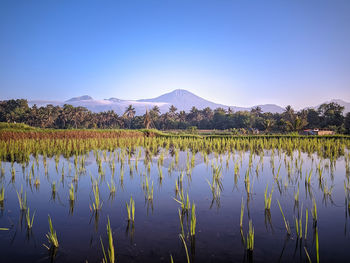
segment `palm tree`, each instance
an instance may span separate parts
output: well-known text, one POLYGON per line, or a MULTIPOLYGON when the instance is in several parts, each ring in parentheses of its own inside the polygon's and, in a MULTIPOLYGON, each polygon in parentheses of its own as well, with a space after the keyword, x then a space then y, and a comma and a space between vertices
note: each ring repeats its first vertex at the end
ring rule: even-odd
POLYGON ((131 119, 134 118, 136 112, 134 107, 131 105, 129 105, 126 109, 123 115, 127 120, 128 118, 129 124, 129 130, 131 126, 131 119))
POLYGON ((262 108, 260 106, 256 106, 257 107, 253 107, 251 110, 251 112, 253 115, 260 116, 262 112, 262 108))
POLYGON ((185 112, 186 111, 180 111, 179 114, 179 118, 180 122, 185 122, 186 120, 186 116, 187 116, 185 112))
POLYGON ((286 105, 285 111, 282 113, 283 117, 286 121, 293 122, 293 121, 295 117, 294 109, 289 105, 287 107, 286 105))
POLYGON ((151 110, 151 112, 155 113, 157 115, 161 114, 160 113, 160 109, 156 104, 151 110))
POLYGON ((173 119, 175 117, 177 109, 174 105, 171 105, 169 109, 169 114, 173 119))
POLYGON ((287 127, 289 130, 294 131, 299 131, 301 130, 308 124, 306 119, 302 116, 300 116, 294 115, 294 116, 293 120, 289 121, 286 121, 287 127))
POLYGON ((190 112, 188 116, 189 116, 189 120, 193 123, 198 122, 201 120, 201 116, 199 110, 194 106, 193 106, 190 111, 190 112))
POLYGON ((265 128, 266 133, 267 132, 271 132, 270 131, 274 124, 275 123, 273 119, 266 119, 263 124, 265 128))
POLYGON ((144 125, 146 129, 149 129, 151 124, 151 120, 150 115, 147 109, 146 110, 146 111, 144 119, 144 125))
POLYGON ((213 117, 213 112, 211 108, 207 107, 203 109, 202 112, 203 117, 209 120, 210 119, 213 117))

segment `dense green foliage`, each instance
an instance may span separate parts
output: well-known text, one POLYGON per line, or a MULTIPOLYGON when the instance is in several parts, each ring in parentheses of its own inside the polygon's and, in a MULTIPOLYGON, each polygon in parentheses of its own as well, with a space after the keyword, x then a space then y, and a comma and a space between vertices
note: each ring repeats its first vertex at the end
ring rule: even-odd
POLYGON ((95 113, 90 111, 83 107, 76 107, 66 104, 62 107, 58 106, 48 105, 44 107, 29 107, 27 101, 22 99, 4 101, 0 102, 0 122, 15 123, 23 123, 34 127, 62 129, 77 128, 89 129, 94 128, 101 128, 105 129, 122 128, 136 129, 147 128, 154 128, 162 130, 175 129, 211 129, 226 130, 230 129, 234 133, 251 133, 256 130, 263 131, 267 133, 276 132, 297 132, 307 128, 322 128, 331 129, 339 133, 350 133, 350 115, 348 114, 344 118, 343 111, 345 108, 336 103, 323 104, 316 110, 311 108, 295 112, 291 106, 287 106, 282 114, 274 113, 263 113, 260 107, 253 108, 251 111, 242 111, 234 112, 230 109, 226 110, 222 108, 218 108, 214 110, 207 108, 200 110, 194 107, 187 113, 183 111, 178 112, 175 106, 171 106, 168 112, 161 114, 160 109, 156 106, 141 116, 136 116, 135 110, 131 105, 127 107, 124 114, 120 116, 113 111, 95 113))

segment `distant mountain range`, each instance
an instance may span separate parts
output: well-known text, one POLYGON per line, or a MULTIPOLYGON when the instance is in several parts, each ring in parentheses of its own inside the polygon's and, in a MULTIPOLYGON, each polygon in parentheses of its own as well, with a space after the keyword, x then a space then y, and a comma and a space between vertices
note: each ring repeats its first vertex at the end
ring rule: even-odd
MULTIPOLYGON (((35 104, 38 106, 44 106, 48 104, 59 105, 70 104, 76 107, 81 106, 85 107, 94 112, 113 110, 120 115, 124 113, 126 107, 131 104, 136 109, 136 115, 144 114, 147 108, 149 110, 155 106, 159 107, 161 112, 163 113, 168 111, 170 106, 174 105, 179 111, 183 110, 189 112, 193 106, 200 110, 209 107, 214 110, 219 107, 226 109, 230 108, 234 111, 250 111, 253 107, 260 106, 263 112, 280 113, 284 112, 284 108, 274 104, 268 104, 258 105, 251 107, 245 107, 229 106, 212 102, 204 99, 186 90, 178 89, 173 91, 151 99, 129 100, 124 100, 116 98, 112 98, 101 100, 96 100, 87 95, 72 98, 66 101, 53 101, 33 100, 28 102, 30 106, 35 104)), ((345 107, 345 112, 350 111, 350 103, 340 100, 331 100, 345 107)))
MULTIPOLYGON (((329 101, 323 102, 326 103, 330 103, 332 102, 337 103, 342 106, 344 107, 344 111, 343 112, 345 113, 350 112, 350 103, 340 99, 334 99, 329 101)), ((317 105, 316 107, 312 107, 316 109, 321 105, 321 104, 317 105)))

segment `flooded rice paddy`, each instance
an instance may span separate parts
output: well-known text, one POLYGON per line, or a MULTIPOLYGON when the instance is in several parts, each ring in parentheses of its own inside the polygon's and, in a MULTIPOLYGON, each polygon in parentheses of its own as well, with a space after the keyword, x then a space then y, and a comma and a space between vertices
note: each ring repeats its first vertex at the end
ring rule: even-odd
POLYGON ((350 176, 350 144, 347 139, 281 138, 186 139, 182 138, 150 138, 87 140, 24 140, 0 142, 1 171, 0 180, 0 262, 172 262, 285 262, 349 262, 350 230, 349 220, 350 176), (53 224, 50 231, 49 218, 53 224))

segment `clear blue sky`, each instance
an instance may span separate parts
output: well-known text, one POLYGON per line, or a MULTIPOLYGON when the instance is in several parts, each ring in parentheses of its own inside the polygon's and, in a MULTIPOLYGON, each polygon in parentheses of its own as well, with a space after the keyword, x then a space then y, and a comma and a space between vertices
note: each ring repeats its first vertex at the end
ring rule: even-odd
POLYGON ((333 98, 340 98, 350 102, 350 0, 313 0, 237 1, 219 0, 205 1, 175 0, 103 1, 51 0, 35 1, 0 0, 0 99, 17 98, 63 100, 86 94, 98 99, 113 97, 124 99, 137 99, 154 97, 177 88, 186 89, 210 100, 228 105, 247 106, 263 103, 275 103, 283 106, 290 104, 297 108, 307 105, 314 105, 333 98))

